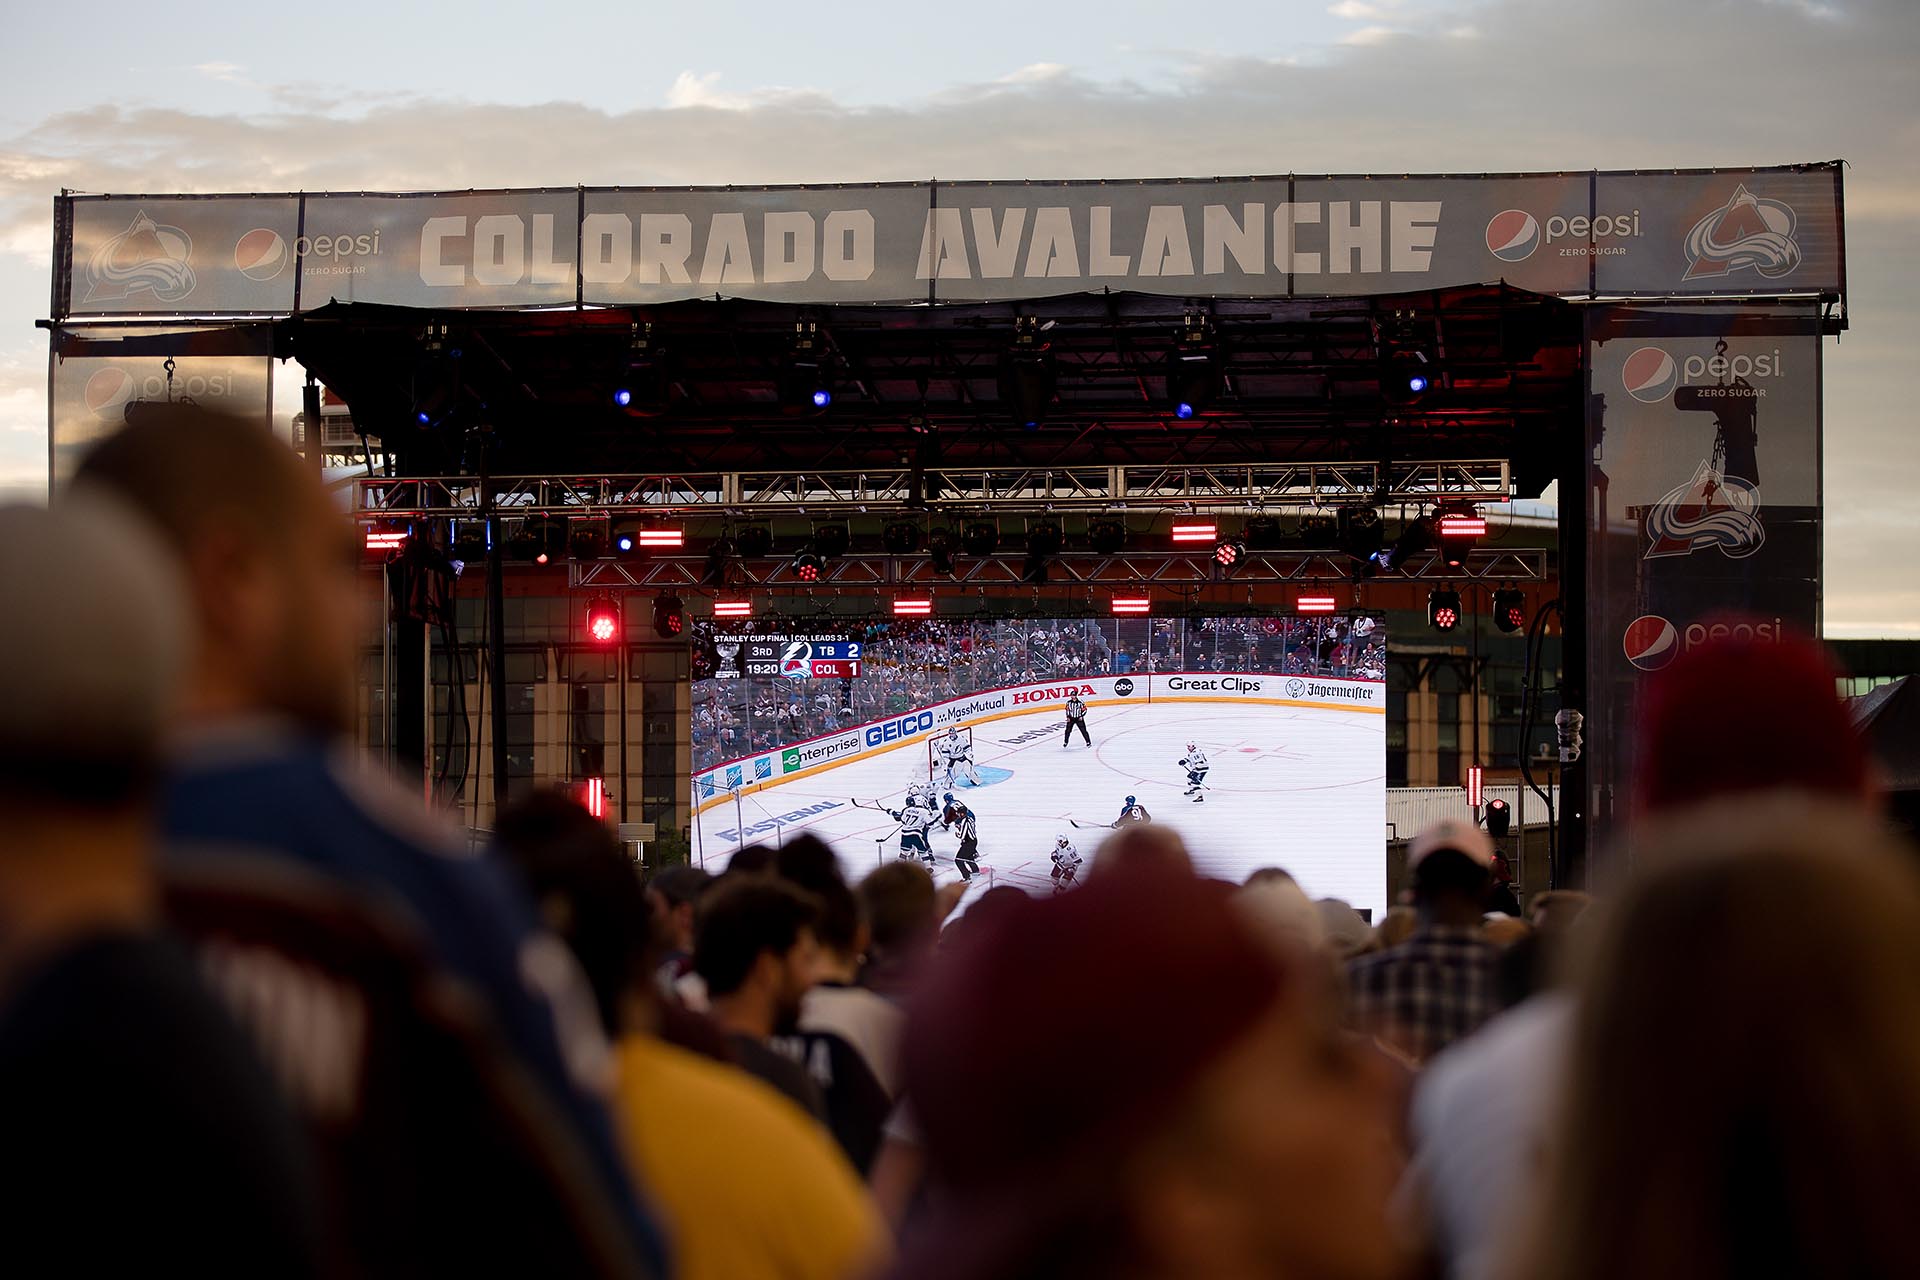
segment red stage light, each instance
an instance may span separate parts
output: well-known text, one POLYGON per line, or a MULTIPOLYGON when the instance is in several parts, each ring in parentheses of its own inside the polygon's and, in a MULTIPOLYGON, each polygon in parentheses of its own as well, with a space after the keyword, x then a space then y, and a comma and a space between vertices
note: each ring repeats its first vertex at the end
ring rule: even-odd
POLYGON ((1479 808, 1482 802, 1483 767, 1478 765, 1472 765, 1468 769, 1467 795, 1468 803, 1471 808, 1479 808))
POLYGON ((1138 597, 1114 597, 1111 602, 1111 611, 1115 614, 1147 614, 1150 610, 1150 598, 1145 596, 1138 597))
POLYGON ((617 640, 620 633, 620 618, 618 606, 612 600, 600 599, 589 603, 586 616, 586 630, 589 639, 598 644, 608 644, 617 640))
POLYGON ((1330 595, 1302 595, 1296 598, 1296 609, 1299 613, 1328 614, 1335 612, 1337 607, 1336 599, 1330 595))
POLYGON ((892 604, 892 612, 897 616, 931 616, 933 603, 930 597, 923 599, 895 599, 892 604))
POLYGON ((1214 542, 1217 534, 1217 525, 1211 521, 1203 523, 1188 521, 1180 521, 1172 526, 1172 540, 1176 542, 1214 542))
POLYGON ((713 605, 713 617, 718 618, 746 618, 751 616, 752 608, 750 601, 730 601, 716 600, 713 605))

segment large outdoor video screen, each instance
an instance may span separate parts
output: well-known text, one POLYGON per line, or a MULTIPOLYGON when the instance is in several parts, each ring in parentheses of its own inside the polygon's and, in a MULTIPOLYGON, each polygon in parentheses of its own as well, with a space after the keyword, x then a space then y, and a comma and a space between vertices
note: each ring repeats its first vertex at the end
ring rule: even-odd
MULTIPOLYGON (((1011 884, 1036 893, 1053 891, 1051 852, 1064 834, 1088 862, 1132 798, 1150 819, 1180 832, 1202 873, 1237 882, 1261 866, 1284 866, 1313 897, 1336 897, 1377 915, 1385 904, 1385 629, 1377 617, 1270 617, 942 620, 717 623, 696 627, 693 702, 695 858, 716 871, 747 844, 775 845, 803 830, 832 842, 851 878, 901 854, 900 824, 910 789, 930 784, 937 810, 949 793, 965 803, 977 822, 981 884, 1011 884), (1086 734, 1068 733, 1066 704, 1075 697, 1084 705, 1086 734), (948 755, 967 758, 949 774, 948 755)), ((928 838, 937 880, 956 877, 957 828, 934 824, 928 838)))

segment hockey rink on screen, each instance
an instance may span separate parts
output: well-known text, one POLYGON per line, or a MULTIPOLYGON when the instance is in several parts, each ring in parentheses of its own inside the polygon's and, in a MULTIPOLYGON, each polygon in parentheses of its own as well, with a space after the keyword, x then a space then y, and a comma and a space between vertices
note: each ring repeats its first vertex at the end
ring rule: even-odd
MULTIPOLYGON (((994 884, 1013 884, 1032 893, 1052 892, 1049 853, 1064 832, 1089 862, 1127 796, 1136 796, 1156 821, 1182 834, 1202 874, 1237 883, 1258 867, 1278 865, 1292 873, 1310 896, 1339 898, 1378 917, 1385 909, 1385 716, 1341 708, 1161 700, 1135 705, 1094 705, 1087 720, 1094 744, 1061 745, 1065 718, 1058 706, 973 725, 974 758, 984 785, 936 786, 965 801, 978 817, 982 868, 992 868, 994 884), (1180 761, 1190 739, 1204 751, 1211 765, 1202 803, 1189 801, 1180 761)), ((886 813, 854 806, 854 799, 899 808, 910 780, 926 777, 930 734, 922 733, 887 751, 804 775, 712 806, 696 818, 695 857, 710 871, 720 871, 741 843, 770 845, 805 830, 832 842, 852 882, 899 854, 894 822, 886 813)), ((956 877, 951 860, 958 841, 935 827, 931 840, 941 883, 956 877)))

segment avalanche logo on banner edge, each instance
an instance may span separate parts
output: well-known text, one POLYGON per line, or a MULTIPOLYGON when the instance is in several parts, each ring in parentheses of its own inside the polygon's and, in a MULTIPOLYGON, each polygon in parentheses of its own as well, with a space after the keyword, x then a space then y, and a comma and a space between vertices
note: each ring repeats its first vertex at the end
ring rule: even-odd
POLYGON ((1718 475, 1709 464, 1703 461, 1690 481, 1671 490, 1649 509, 1645 522, 1650 541, 1644 559, 1689 555, 1699 549, 1716 547, 1729 558, 1740 559, 1756 553, 1765 542, 1766 532, 1759 515, 1760 497, 1757 488, 1741 477, 1718 475))
POLYGON ((1740 184, 1724 206, 1706 215, 1689 230, 1684 247, 1690 265, 1682 279, 1718 276, 1749 268, 1770 279, 1790 274, 1800 263, 1802 254, 1793 234, 1797 218, 1792 208, 1781 201, 1757 197, 1740 184))
POLYGON ((93 255, 86 268, 88 289, 83 302, 121 300, 144 290, 161 302, 176 302, 186 298, 195 289, 196 277, 190 263, 192 240, 181 228, 157 223, 141 210, 124 231, 105 242, 93 255))

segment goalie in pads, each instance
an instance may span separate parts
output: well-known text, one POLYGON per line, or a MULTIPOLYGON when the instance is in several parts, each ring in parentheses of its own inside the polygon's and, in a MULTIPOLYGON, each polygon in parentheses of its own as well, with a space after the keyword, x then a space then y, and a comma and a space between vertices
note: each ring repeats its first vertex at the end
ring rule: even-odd
POLYGON ((1070 842, 1065 834, 1059 834, 1051 856, 1053 864, 1051 874, 1055 893, 1063 892, 1075 883, 1078 868, 1081 862, 1081 856, 1070 842))
POLYGON ((980 785, 980 779, 973 762, 971 741, 961 737, 956 726, 950 726, 946 736, 938 741, 936 745, 945 769, 944 785, 950 787, 956 785, 955 778, 956 771, 960 772, 969 784, 976 787, 980 785))

